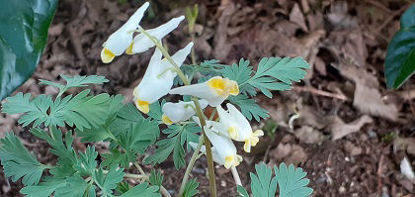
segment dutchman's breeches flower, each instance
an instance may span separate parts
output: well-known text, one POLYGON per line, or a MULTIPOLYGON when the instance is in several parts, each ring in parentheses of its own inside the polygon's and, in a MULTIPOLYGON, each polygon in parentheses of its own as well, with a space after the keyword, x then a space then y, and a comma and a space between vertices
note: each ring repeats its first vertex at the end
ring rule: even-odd
MULTIPOLYGON (((215 132, 208 128, 208 126, 205 126, 205 132, 209 140, 212 144, 212 156, 214 161, 219 164, 222 165, 227 169, 238 166, 241 162, 244 159, 239 155, 237 153, 237 151, 235 146, 232 141, 228 138, 224 136, 219 135, 215 132)), ((205 153, 205 147, 203 146, 202 145, 201 152, 205 153)), ((194 148, 195 148, 195 144, 194 143, 190 143, 190 145, 194 148)))
MULTIPOLYGON (((138 86, 134 89, 134 93, 135 103, 137 107, 140 111, 144 113, 148 113, 150 109, 149 105, 167 94, 171 89, 173 85, 173 81, 177 74, 174 67, 165 59, 162 60, 162 54, 160 50, 156 48, 154 53, 150 60, 149 65, 145 73, 143 78, 138 86)), ((172 57, 173 61, 179 66, 181 66, 190 52, 193 45, 192 41, 184 48, 176 52, 172 57)))
POLYGON ((226 112, 220 105, 216 108, 220 119, 218 123, 213 124, 214 130, 218 131, 223 135, 227 136, 236 141, 245 142, 244 149, 246 152, 250 152, 251 147, 255 146, 259 141, 259 137, 264 135, 263 130, 257 130, 253 132, 249 122, 241 112, 232 104, 229 103, 226 105, 228 110, 226 112))
MULTIPOLYGON (((193 101, 186 102, 180 101, 178 103, 174 103, 170 102, 165 103, 162 108, 163 113, 162 120, 166 125, 171 125, 171 124, 180 122, 185 121, 189 119, 194 115, 196 114, 194 101, 193 103, 193 101)), ((202 109, 204 109, 207 105, 208 104, 206 100, 199 100, 202 109)))
POLYGON ((103 48, 101 52, 101 59, 103 63, 109 63, 116 57, 114 56, 119 56, 123 54, 133 41, 133 34, 138 27, 140 22, 143 17, 144 13, 149 6, 149 2, 146 2, 129 18, 125 24, 112 34, 109 37, 103 45, 103 48))
MULTIPOLYGON (((160 40, 178 27, 181 21, 185 18, 184 16, 180 16, 172 19, 166 23, 156 28, 148 30, 146 30, 148 34, 149 34, 158 40, 160 40)), ((134 37, 133 41, 129 47, 126 52, 128 54, 134 54, 141 53, 146 51, 150 48, 155 46, 155 43, 142 33, 140 33, 134 37)))
POLYGON ((239 95, 239 88, 237 82, 227 78, 223 78, 219 76, 215 76, 217 77, 213 77, 207 81, 202 83, 184 86, 178 87, 171 90, 169 94, 191 95, 199 98, 207 100, 210 106, 215 107, 219 106, 221 103, 227 99, 229 95, 239 95))

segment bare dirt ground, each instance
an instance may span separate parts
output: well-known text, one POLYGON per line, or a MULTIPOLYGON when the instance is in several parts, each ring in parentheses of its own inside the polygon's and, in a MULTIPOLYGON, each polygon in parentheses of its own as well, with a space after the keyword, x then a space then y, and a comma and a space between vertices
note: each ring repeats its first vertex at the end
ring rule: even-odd
MULTIPOLYGON (((414 183, 400 173, 400 162, 405 157, 415 162, 415 79, 410 79, 399 91, 386 90, 383 69, 387 45, 393 35, 399 28, 399 18, 411 2, 402 0, 355 0, 345 1, 323 0, 251 0, 169 1, 153 0, 150 12, 143 22, 144 27, 149 28, 162 24, 170 18, 184 13, 184 7, 198 3, 200 10, 197 26, 196 50, 198 60, 217 59, 226 64, 237 62, 241 57, 249 59, 254 66, 262 56, 303 56, 312 66, 304 82, 295 85, 292 91, 278 92, 272 100, 260 95, 256 101, 270 111, 271 119, 278 124, 274 141, 268 135, 261 146, 256 147, 252 154, 244 156, 245 160, 239 168, 244 186, 249 186, 249 172, 254 170, 254 164, 264 160, 267 164, 292 163, 304 168, 314 190, 313 196, 414 196, 414 183), (296 113, 301 114, 289 127, 289 118, 296 113)), ((29 92, 33 94, 56 94, 57 90, 37 85, 38 79, 60 81, 59 74, 76 75, 100 74, 110 79, 108 84, 93 88, 97 92, 107 92, 113 94, 124 94, 129 100, 133 89, 140 81, 152 51, 140 55, 119 57, 108 66, 100 62, 99 55, 103 41, 125 21, 143 1, 79 0, 62 0, 49 32, 48 45, 36 72, 18 91, 29 92)), ((16 123, 16 117, 0 115, 1 133, 13 129, 42 162, 52 162, 56 159, 48 151, 47 145, 36 139, 16 123)), ((185 170, 176 171, 171 160, 155 167, 162 170, 165 177, 164 186, 176 194, 185 170)), ((234 196, 236 189, 229 171, 217 167, 217 180, 220 196, 234 196)), ((182 25, 165 40, 171 50, 176 50, 189 41, 186 24, 182 25)), ((203 158, 197 162, 193 173, 201 184, 199 188, 202 192, 200 196, 207 196, 208 183, 205 177, 205 162, 203 158)), ((20 183, 14 184, 0 173, 1 196, 19 196, 20 183)), ((85 146, 77 142, 77 149, 82 150, 85 146)), ((145 166, 145 170, 150 170, 152 166, 145 166)))

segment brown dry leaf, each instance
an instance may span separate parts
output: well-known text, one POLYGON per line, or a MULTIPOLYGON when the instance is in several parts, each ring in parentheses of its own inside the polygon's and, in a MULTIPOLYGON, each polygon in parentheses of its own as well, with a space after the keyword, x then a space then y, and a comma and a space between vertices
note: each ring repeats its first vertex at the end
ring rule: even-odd
POLYGON ((347 152, 352 156, 360 155, 362 152, 362 148, 353 144, 352 142, 348 141, 346 141, 345 145, 344 143, 344 148, 346 152, 347 152))
POLYGON ((406 150, 407 153, 413 155, 415 155, 415 138, 402 138, 398 137, 393 141, 394 149, 397 150, 406 150))
POLYGON ((354 94, 353 106, 362 112, 372 115, 388 119, 392 121, 398 121, 399 112, 397 107, 394 103, 385 104, 382 99, 379 89, 379 84, 375 76, 369 73, 365 70, 351 65, 344 65, 340 67, 340 71, 342 75, 354 81, 356 86, 354 94))
POLYGON ((294 133, 296 136, 300 141, 301 142, 308 144, 316 144, 322 141, 323 139, 323 135, 317 130, 312 127, 308 126, 303 126, 300 128, 295 130, 294 133))
POLYGON ((296 121, 298 121, 298 125, 307 125, 317 129, 320 130, 324 128, 330 123, 333 118, 331 117, 326 117, 321 114, 318 113, 313 107, 309 106, 302 106, 299 110, 300 118, 296 121))
POLYGON ((296 3, 295 3, 290 13, 289 17, 290 21, 294 22, 300 26, 304 31, 308 31, 308 30, 307 26, 305 22, 305 18, 303 14, 300 9, 299 5, 296 3))
POLYGON ((365 124, 374 122, 373 121, 373 120, 370 116, 366 115, 364 115, 358 119, 353 121, 350 123, 344 123, 339 117, 335 117, 333 121, 328 127, 332 134, 332 140, 335 140, 343 138, 345 136, 355 132, 359 131, 365 124))
POLYGON ((272 159, 286 162, 292 164, 290 163, 296 164, 305 162, 307 159, 307 155, 306 155, 304 150, 301 146, 294 144, 284 144, 280 143, 270 154, 272 159))

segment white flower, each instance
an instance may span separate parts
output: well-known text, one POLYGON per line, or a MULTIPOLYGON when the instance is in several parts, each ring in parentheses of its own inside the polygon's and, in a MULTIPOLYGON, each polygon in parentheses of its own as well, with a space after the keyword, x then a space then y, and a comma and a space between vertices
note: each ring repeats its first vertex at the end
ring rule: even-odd
MULTIPOLYGON (((236 148, 233 143, 229 138, 222 136, 219 135, 209 129, 205 129, 205 132, 210 141, 212 145, 212 156, 214 161, 219 164, 224 166, 227 169, 238 166, 243 159, 240 155, 237 154, 237 152, 236 148)), ((206 153, 205 145, 204 147, 203 145, 200 151, 203 153, 206 153)), ((190 141, 190 145, 195 149, 196 148, 196 144, 191 142, 190 141)))
MULTIPOLYGON (((155 43, 148 38, 147 36, 142 33, 140 33, 134 37, 133 41, 130 45, 126 51, 127 54, 134 54, 141 53, 148 50, 150 48, 155 46, 155 43)), ((181 21, 186 17, 182 16, 179 16, 181 17, 174 18, 169 21, 166 23, 156 28, 148 30, 146 30, 148 34, 149 34, 154 37, 158 40, 160 40, 172 31, 177 28, 181 21)))
MULTIPOLYGON (((146 113, 150 112, 149 105, 167 94, 170 90, 173 85, 173 81, 177 74, 173 69, 174 67, 165 59, 162 60, 162 55, 161 51, 156 48, 154 53, 150 60, 149 65, 145 73, 143 78, 138 86, 134 89, 134 93, 135 103, 137 107, 141 112, 146 113)), ((181 66, 190 52, 193 45, 192 41, 184 48, 176 52, 172 57, 173 61, 179 66, 181 66)))
POLYGON ((132 42, 134 32, 138 27, 140 22, 143 17, 144 13, 148 7, 150 3, 146 2, 129 18, 125 24, 112 34, 109 37, 103 45, 103 48, 101 52, 101 58, 102 62, 106 63, 110 63, 114 58, 116 56, 122 55, 132 42))
POLYGON ((239 95, 239 88, 237 82, 227 78, 223 78, 219 76, 216 76, 203 83, 196 84, 178 87, 171 90, 169 94, 191 95, 199 98, 207 100, 210 106, 215 107, 220 105, 223 101, 227 99, 229 95, 239 95))
MULTIPOLYGON (((174 123, 185 121, 191 118, 196 113, 195 109, 195 105, 193 101, 186 102, 180 101, 177 103, 168 102, 163 105, 162 110, 163 111, 162 120, 166 125, 170 125, 174 123)), ((207 105, 208 104, 206 100, 199 100, 202 109, 204 109, 207 105)))
POLYGON ((246 152, 250 152, 251 148, 255 146, 259 141, 259 137, 264 135, 263 130, 257 130, 253 132, 249 122, 243 114, 232 104, 228 103, 227 106, 228 110, 226 112, 220 105, 216 108, 219 116, 220 120, 219 119, 220 124, 214 124, 213 127, 223 135, 227 136, 236 141, 245 142, 244 149, 246 152))

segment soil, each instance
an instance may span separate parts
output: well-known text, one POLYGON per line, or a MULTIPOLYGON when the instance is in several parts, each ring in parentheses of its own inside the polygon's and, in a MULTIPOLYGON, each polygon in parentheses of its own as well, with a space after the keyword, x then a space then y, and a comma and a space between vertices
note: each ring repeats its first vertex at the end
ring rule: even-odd
MULTIPOLYGON (((264 145, 256 147, 251 154, 245 154, 243 163, 238 167, 243 185, 248 189, 249 181, 249 172, 253 172, 255 163, 264 161, 271 166, 282 162, 293 163, 306 171, 315 196, 415 196, 414 182, 406 178, 400 171, 400 162, 405 156, 411 161, 415 160, 414 150, 410 150, 415 132, 415 79, 410 79, 400 90, 386 90, 383 66, 388 42, 399 28, 399 18, 412 1, 390 0, 337 1, 329 0, 251 0, 169 1, 153 0, 148 16, 142 22, 143 27, 152 28, 175 16, 183 14, 185 7, 198 3, 200 11, 197 23, 196 52, 198 60, 217 59, 226 64, 232 64, 242 58, 249 59, 252 65, 256 65, 261 57, 280 56, 303 56, 312 66, 305 80, 294 85, 293 91, 275 92, 273 100, 260 95, 256 101, 270 112, 271 120, 278 124, 274 140, 269 136, 263 137, 264 145), (290 125, 288 120, 296 113, 301 115, 290 125)), ((151 54, 151 50, 139 55, 118 57, 112 64, 105 65, 99 61, 102 42, 124 22, 143 2, 139 1, 83 0, 64 0, 59 2, 59 7, 49 32, 48 44, 40 63, 32 78, 16 91, 36 94, 56 94, 57 90, 37 85, 38 79, 57 81, 61 80, 58 74, 77 75, 97 74, 106 76, 111 81, 103 86, 95 86, 93 91, 124 94, 129 102, 133 88, 140 82, 151 54)), ((49 153, 47 144, 36 139, 24 128, 17 125, 15 117, 0 116, 1 136, 5 131, 14 130, 41 162, 57 161, 55 157, 49 153)), ((163 184, 173 195, 177 194, 185 169, 176 170, 171 159, 155 167, 164 173, 165 180, 163 184)), ((236 188, 230 171, 218 166, 216 170, 219 196, 235 196, 236 188)), ((172 52, 188 43, 187 26, 183 24, 164 41, 172 52)), ((202 157, 196 164, 193 175, 200 183, 200 196, 208 196, 208 181, 205 176, 206 162, 202 157)), ((21 182, 14 183, 0 174, 1 196, 20 196, 21 182)), ((80 143, 76 143, 78 151, 86 147, 80 143)), ((144 170, 149 172, 154 167, 145 165, 144 170)), ((264 125, 253 121, 256 128, 264 125)))

